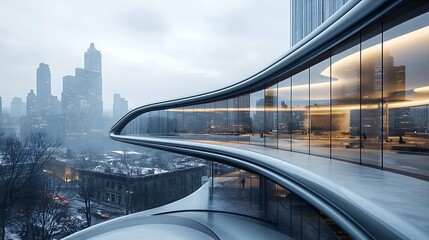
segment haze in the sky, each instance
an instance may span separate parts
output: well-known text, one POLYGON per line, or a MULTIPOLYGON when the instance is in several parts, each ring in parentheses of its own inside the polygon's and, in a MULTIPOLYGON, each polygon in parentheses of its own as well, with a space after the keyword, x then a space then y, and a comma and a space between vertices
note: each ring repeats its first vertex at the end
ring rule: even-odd
POLYGON ((3 107, 9 107, 11 99, 16 96, 25 99, 30 89, 36 89, 36 70, 41 62, 49 64, 52 77, 52 94, 61 98, 63 76, 74 75, 75 67, 83 67, 83 57, 91 42, 95 43, 95 47, 102 53, 103 69, 103 93, 104 109, 108 111, 112 108, 114 93, 118 93, 129 101, 130 109, 149 103, 197 94, 227 86, 245 79, 270 64, 290 48, 290 18, 289 1, 281 0, 262 1, 258 0, 184 0, 180 1, 166 0, 149 1, 135 0, 120 1, 106 0, 41 0, 35 1, 13 0, 1 0, 0 5, 0 95, 3 99, 3 107))

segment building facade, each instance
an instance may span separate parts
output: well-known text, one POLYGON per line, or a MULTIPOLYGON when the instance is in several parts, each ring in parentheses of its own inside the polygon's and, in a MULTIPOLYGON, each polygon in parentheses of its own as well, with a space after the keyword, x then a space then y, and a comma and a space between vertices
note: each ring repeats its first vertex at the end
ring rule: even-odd
POLYGON ((79 142, 97 141, 103 134, 103 126, 102 128, 103 114, 102 87, 101 58, 101 53, 95 47, 92 42, 85 55, 85 68, 75 68, 75 76, 65 76, 63 79, 63 88, 61 106, 61 110, 65 123, 65 141, 71 144, 79 142))
POLYGON ((202 186, 202 177, 207 175, 207 169, 204 165, 199 167, 189 167, 168 172, 153 174, 155 173, 139 176, 129 176, 116 174, 91 171, 79 170, 79 180, 87 187, 93 187, 92 196, 98 201, 116 205, 120 208, 124 208, 129 209, 129 212, 136 212, 161 206, 172 202, 182 198, 190 194, 202 186))
POLYGON ((348 0, 292 0, 291 3, 291 42, 293 46, 308 35, 342 7, 342 6, 348 2, 348 0))

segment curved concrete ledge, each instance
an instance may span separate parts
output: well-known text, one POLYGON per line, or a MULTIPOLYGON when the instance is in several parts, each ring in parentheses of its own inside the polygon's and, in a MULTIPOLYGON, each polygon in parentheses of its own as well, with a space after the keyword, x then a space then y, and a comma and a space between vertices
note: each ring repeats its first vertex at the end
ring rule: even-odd
POLYGON ((205 210, 208 209, 209 199, 209 184, 205 184, 199 189, 190 195, 178 201, 156 208, 118 218, 90 227, 65 238, 66 240, 83 239, 140 239, 144 236, 153 239, 157 238, 162 239, 184 239, 188 240, 197 239, 286 239, 293 239, 288 236, 277 231, 276 225, 271 223, 247 216, 225 212, 205 210))
POLYGON ((113 139, 124 142, 198 157, 224 163, 257 173, 268 178, 299 195, 311 204, 326 214, 354 238, 359 239, 423 239, 429 237, 429 216, 422 213, 428 209, 427 197, 429 193, 429 183, 424 181, 393 173, 358 165, 320 157, 255 146, 225 143, 210 144, 198 142, 144 137, 111 135, 113 139))

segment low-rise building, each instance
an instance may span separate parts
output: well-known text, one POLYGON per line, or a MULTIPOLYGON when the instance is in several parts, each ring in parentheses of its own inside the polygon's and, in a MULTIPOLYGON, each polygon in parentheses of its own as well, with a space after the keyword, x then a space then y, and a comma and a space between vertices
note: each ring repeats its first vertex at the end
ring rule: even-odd
POLYGON ((202 177, 207 175, 207 166, 198 166, 196 167, 188 167, 167 172, 158 173, 154 173, 138 176, 130 176, 119 174, 115 174, 84 170, 79 170, 80 179, 83 185, 88 187, 92 187, 92 196, 99 202, 110 203, 126 209, 131 212, 135 212, 160 206, 182 198, 193 192, 202 185, 202 177))

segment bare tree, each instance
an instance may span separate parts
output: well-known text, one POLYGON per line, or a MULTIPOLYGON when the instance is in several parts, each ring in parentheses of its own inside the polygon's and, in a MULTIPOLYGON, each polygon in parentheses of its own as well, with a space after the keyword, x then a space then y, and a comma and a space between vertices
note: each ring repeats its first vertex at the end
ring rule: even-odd
POLYGON ((88 181, 82 182, 82 180, 81 180, 78 186, 78 194, 82 201, 83 201, 84 205, 81 209, 84 212, 87 225, 86 227, 92 226, 91 225, 92 215, 93 215, 96 209, 97 205, 93 195, 94 195, 94 191, 98 190, 97 189, 97 186, 92 181, 88 181))
MULTIPOLYGON (((86 227, 91 226, 92 220, 92 215, 96 212, 97 205, 96 201, 94 197, 94 192, 96 192, 100 185, 97 180, 91 178, 85 179, 81 173, 81 177, 78 186, 78 194, 79 198, 83 201, 84 205, 81 209, 85 213, 86 227)), ((80 171, 90 171, 88 172, 94 171, 94 168, 98 165, 94 162, 89 160, 82 159, 79 165, 80 171)))
POLYGON ((44 240, 51 239, 55 233, 59 233, 63 228, 64 220, 69 217, 67 203, 67 196, 64 196, 61 190, 61 184, 53 178, 49 176, 43 176, 40 180, 39 188, 36 189, 37 196, 26 209, 27 217, 21 229, 23 237, 44 240))
POLYGON ((57 152, 61 144, 46 135, 42 133, 34 133, 22 140, 15 136, 10 136, 0 135, 0 239, 4 240, 6 237, 6 227, 12 213, 12 211, 18 200, 20 199, 21 193, 31 186, 32 182, 41 171, 46 162, 57 152))

